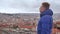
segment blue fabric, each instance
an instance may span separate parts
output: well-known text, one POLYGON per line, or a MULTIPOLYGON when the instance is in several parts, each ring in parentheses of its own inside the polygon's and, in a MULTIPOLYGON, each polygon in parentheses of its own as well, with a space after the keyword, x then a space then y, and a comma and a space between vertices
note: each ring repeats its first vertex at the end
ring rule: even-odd
POLYGON ((45 11, 40 14, 40 19, 38 23, 37 32, 37 34, 51 34, 52 29, 53 19, 52 17, 53 13, 51 9, 49 9, 45 11))

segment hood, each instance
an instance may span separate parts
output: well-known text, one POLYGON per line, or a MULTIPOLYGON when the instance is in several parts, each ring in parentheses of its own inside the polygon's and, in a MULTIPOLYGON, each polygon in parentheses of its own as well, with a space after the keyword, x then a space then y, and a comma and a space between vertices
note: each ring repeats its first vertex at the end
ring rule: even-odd
POLYGON ((46 10, 40 14, 40 18, 41 17, 45 15, 49 15, 52 16, 53 15, 53 11, 51 9, 47 9, 49 10, 46 10))

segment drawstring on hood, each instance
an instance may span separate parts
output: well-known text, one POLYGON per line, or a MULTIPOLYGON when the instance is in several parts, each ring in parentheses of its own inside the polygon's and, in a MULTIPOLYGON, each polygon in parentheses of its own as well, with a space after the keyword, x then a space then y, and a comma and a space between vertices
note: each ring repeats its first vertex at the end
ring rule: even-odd
POLYGON ((50 9, 49 9, 45 11, 40 14, 40 18, 41 17, 45 15, 49 15, 52 16, 53 14, 52 10, 50 9))

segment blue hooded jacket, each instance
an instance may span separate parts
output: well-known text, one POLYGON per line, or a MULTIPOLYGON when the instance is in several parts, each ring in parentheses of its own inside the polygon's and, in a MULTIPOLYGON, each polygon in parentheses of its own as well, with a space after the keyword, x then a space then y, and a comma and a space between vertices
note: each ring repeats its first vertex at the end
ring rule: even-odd
POLYGON ((40 14, 40 19, 38 23, 37 32, 37 34, 51 34, 53 21, 53 16, 52 18, 53 13, 51 9, 49 9, 45 11, 40 14))

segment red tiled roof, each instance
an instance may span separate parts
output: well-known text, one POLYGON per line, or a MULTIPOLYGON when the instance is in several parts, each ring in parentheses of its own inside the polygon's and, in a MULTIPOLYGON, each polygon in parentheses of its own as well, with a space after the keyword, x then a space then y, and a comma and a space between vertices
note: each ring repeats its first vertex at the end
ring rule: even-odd
POLYGON ((32 26, 21 26, 21 28, 29 28, 29 29, 34 27, 32 26))

